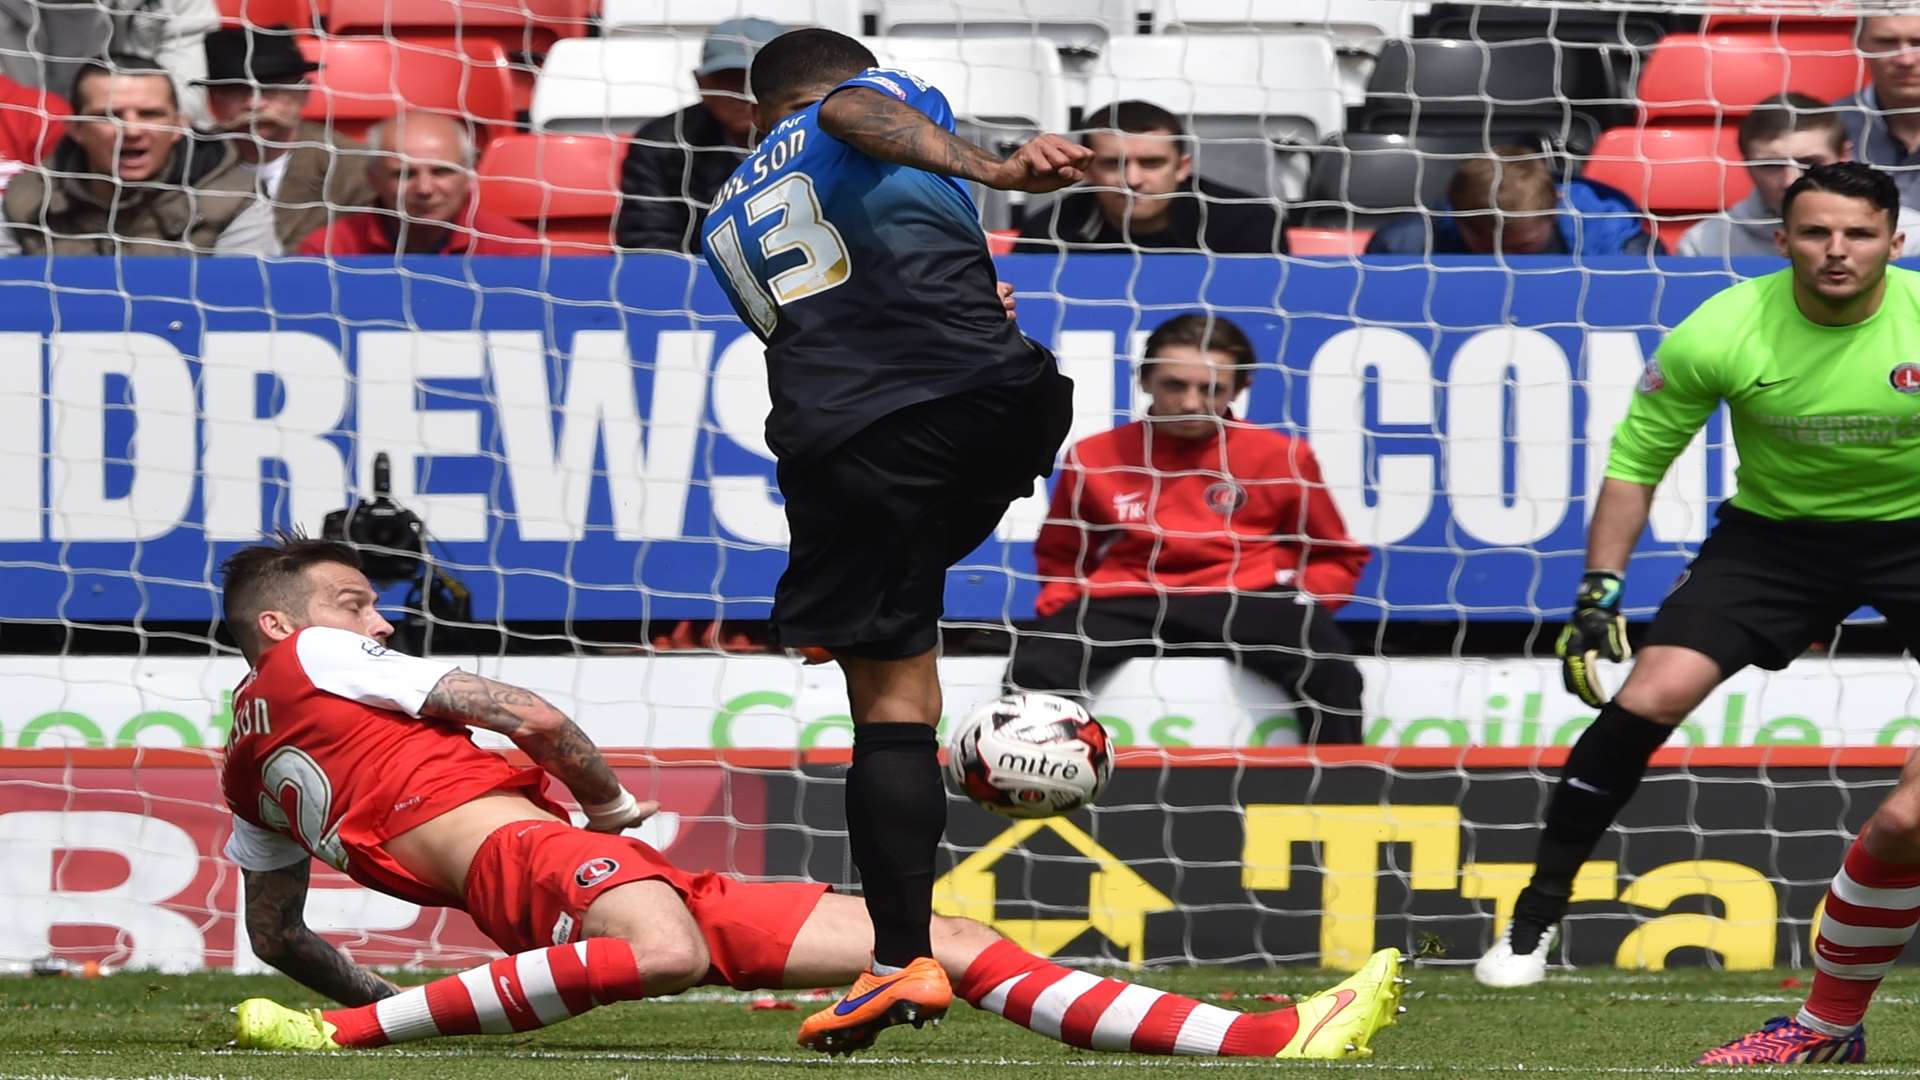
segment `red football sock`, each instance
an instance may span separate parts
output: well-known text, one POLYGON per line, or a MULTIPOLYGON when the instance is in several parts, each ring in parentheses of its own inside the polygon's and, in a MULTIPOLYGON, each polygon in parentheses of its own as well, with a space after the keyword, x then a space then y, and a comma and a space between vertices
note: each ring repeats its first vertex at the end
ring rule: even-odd
POLYGON ((1889 863, 1875 857, 1865 849, 1863 837, 1855 840, 1829 890, 1814 947, 1816 972, 1809 997, 1800 1017, 1802 1023, 1837 1034, 1858 1027, 1880 982, 1908 944, 1920 922, 1920 865, 1889 863))
POLYGON ((1293 1007, 1261 1013, 1240 1013, 1165 992, 1061 967, 1004 939, 980 953, 954 988, 969 1003, 1036 1032, 1085 1049, 1207 1056, 1272 1056, 1283 1047, 1299 1027, 1293 1007))
POLYGON ((322 1018, 338 1027, 333 1039, 344 1047, 371 1047, 440 1036, 526 1031, 566 1020, 600 1005, 645 997, 645 990, 632 949, 624 940, 594 937, 585 941, 517 954, 403 992, 370 1005, 324 1012, 322 1018))

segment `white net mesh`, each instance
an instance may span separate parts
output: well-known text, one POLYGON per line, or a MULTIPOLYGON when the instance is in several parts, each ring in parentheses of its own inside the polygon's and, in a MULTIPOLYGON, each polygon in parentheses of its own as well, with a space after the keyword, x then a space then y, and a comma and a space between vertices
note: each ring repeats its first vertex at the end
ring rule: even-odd
MULTIPOLYGON (((179 4, 160 22, 103 0, 83 24, 44 4, 31 24, 0 24, 0 68, 29 89, 0 99, 1 158, 10 233, 30 257, 0 261, 0 649, 0 897, 0 964, 53 955, 148 967, 249 966, 213 765, 243 663, 215 640, 218 559, 267 528, 320 525, 391 460, 391 497, 425 519, 439 576, 423 591, 392 583, 416 640, 547 695, 620 756, 627 783, 670 807, 647 836, 688 867, 848 882, 839 764, 851 727, 837 673, 767 652, 764 623, 787 538, 766 441, 764 355, 685 244, 710 193, 689 188, 740 160, 694 106, 704 88, 723 110, 740 83, 695 83, 714 24, 742 15, 853 32, 946 91, 968 136, 1001 148, 1129 99, 1163 106, 1191 133, 1199 226, 1171 244, 1143 226, 1114 243, 1049 201, 982 197, 996 250, 1032 240, 1001 263, 1028 333, 1053 348, 1076 381, 1076 439, 1140 415, 1137 363, 1146 334, 1175 315, 1202 310, 1244 328, 1259 362, 1238 415, 1310 443, 1349 533, 1373 553, 1340 614, 1364 681, 1363 748, 1291 749, 1300 726, 1288 694, 1230 659, 1167 655, 1082 689, 1128 753, 1103 805, 1073 818, 1013 827, 956 803, 941 902, 1049 953, 1130 961, 1358 961, 1376 942, 1475 957, 1522 885, 1557 755, 1591 720, 1544 656, 1570 601, 1607 439, 1661 333, 1736 276, 1773 269, 1732 245, 1687 262, 1660 254, 1703 218, 1740 207, 1751 189, 1734 133, 1756 102, 1792 90, 1833 102, 1867 83, 1849 6, 1779 4, 1726 12, 1663 4, 1496 6, 1324 0, 684 2, 677 0, 179 4), (184 85, 209 73, 200 36, 219 22, 270 27, 240 48, 241 81, 271 82, 253 62, 288 50, 322 64, 291 128, 249 89, 240 114, 191 90, 170 122, 105 108, 83 89, 71 142, 54 150, 42 85, 64 93, 83 59, 106 50, 158 57, 184 85), (114 194, 87 147, 172 162, 188 120, 224 118, 227 128, 304 154, 279 177, 241 154, 226 193, 267 190, 282 248, 352 254, 417 239, 420 259, 189 260, 231 231, 188 164, 114 194), (1566 199, 1538 248, 1458 257, 1462 224, 1443 213, 1457 169, 1502 145, 1549 174, 1566 199), (381 209, 363 171, 399 173, 398 132, 350 148, 403 105, 471 124, 478 179, 381 209), (469 182, 479 207, 441 233, 417 224, 442 199, 461 209, 469 182), (633 147, 675 188, 634 179, 633 147), (1361 256, 1389 228, 1400 258, 1361 256)), ((1843 838, 1861 822, 1920 730, 1911 673, 1868 625, 1843 634, 1846 655, 1733 678, 1698 711, 1577 887, 1571 954, 1578 963, 1794 963, 1843 838)), ((1038 492, 949 577, 945 697, 953 716, 1000 692, 1009 634, 1031 627, 1040 588, 1031 547, 1048 509, 1038 492)), ((307 917, 370 962, 453 964, 488 947, 465 920, 379 897, 324 875, 307 917)), ((1673 469, 1628 579, 1628 608, 1647 617, 1730 489, 1733 455, 1718 417, 1673 469)))

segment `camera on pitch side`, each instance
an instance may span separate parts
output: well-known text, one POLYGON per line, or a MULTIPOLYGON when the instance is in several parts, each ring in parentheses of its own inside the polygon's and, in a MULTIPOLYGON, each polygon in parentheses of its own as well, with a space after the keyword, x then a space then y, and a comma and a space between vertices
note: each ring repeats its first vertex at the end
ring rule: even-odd
POLYGON ((328 513, 323 523, 323 537, 349 542, 359 550, 367 578, 379 586, 420 579, 426 569, 425 525, 419 516, 391 498, 391 461, 386 453, 378 453, 373 462, 372 498, 356 500, 351 506, 328 513))

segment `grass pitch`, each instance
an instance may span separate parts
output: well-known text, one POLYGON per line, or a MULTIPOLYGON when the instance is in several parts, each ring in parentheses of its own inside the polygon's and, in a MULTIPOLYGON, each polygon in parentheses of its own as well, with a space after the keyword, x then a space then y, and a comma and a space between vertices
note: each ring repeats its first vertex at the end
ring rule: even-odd
MULTIPOLYGON (((799 1018, 820 1004, 791 993, 774 996, 793 1010, 750 1009, 750 995, 698 990, 680 998, 609 1007, 539 1033, 439 1040, 396 1049, 323 1055, 278 1055, 230 1050, 227 1007, 247 996, 270 996, 289 1004, 321 1004, 284 978, 127 973, 96 979, 0 978, 0 1077, 177 1078, 459 1078, 463 1080, 560 1080, 625 1077, 688 1080, 820 1076, 830 1071, 900 1080, 1019 1076, 1023 1080, 1089 1080, 1093 1076, 1194 1075, 1195 1070, 1343 1071, 1400 1077, 1472 1077, 1498 1074, 1594 1077, 1723 1072, 1690 1068, 1693 1055, 1799 1005, 1807 972, 1633 974, 1602 972, 1561 975, 1535 991, 1494 993, 1476 986, 1464 969, 1416 969, 1400 1024, 1380 1034, 1370 1063, 1336 1064, 1150 1058, 1076 1051, 958 1003, 940 1029, 891 1031, 867 1054, 830 1061, 802 1050, 793 1041, 799 1018)), ((1868 1064, 1831 1070, 1854 1076, 1920 1075, 1920 1026, 1913 1023, 1920 973, 1897 972, 1883 987, 1869 1022, 1868 1064)), ((1277 1008, 1259 994, 1310 992, 1335 980, 1322 972, 1204 969, 1148 973, 1141 981, 1236 1008, 1277 1008)))

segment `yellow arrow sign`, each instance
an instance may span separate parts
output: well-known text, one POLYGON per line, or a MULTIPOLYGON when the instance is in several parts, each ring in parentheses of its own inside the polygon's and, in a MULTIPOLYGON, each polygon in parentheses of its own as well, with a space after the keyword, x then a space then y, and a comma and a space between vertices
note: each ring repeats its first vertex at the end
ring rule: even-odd
POLYGON ((1022 947, 1048 957, 1091 927, 1127 952, 1129 962, 1138 966, 1144 959, 1147 914, 1174 909, 1174 902, 1065 818, 1022 821, 1005 830, 935 883, 935 909, 942 914, 969 917, 990 925, 1022 947), (1089 878, 1087 919, 996 919, 995 864, 1042 828, 1050 830, 1097 867, 1089 878))

